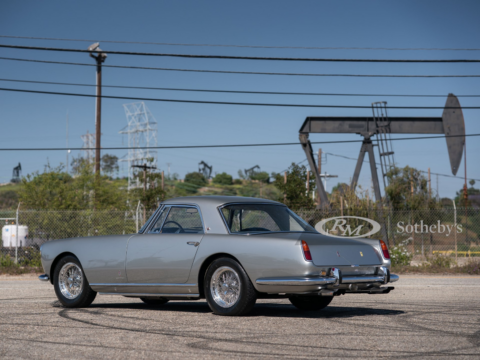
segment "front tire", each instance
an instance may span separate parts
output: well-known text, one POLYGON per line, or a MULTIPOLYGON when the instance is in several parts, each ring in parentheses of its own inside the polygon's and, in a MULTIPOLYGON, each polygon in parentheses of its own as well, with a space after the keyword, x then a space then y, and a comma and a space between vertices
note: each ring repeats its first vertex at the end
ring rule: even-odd
POLYGON ((54 270, 54 275, 53 279, 55 292, 58 299, 62 305, 68 308, 79 308, 89 306, 94 300, 97 293, 91 289, 82 267, 78 259, 73 256, 64 256, 57 264, 54 270))
POLYGON ((205 275, 204 284, 204 291, 207 302, 211 310, 217 315, 232 316, 241 316, 246 314, 251 311, 256 301, 256 292, 248 276, 240 264, 236 261, 230 258, 220 258, 213 261, 208 268, 205 275))
POLYGON ((331 302, 333 300, 333 296, 297 296, 289 298, 290 302, 298 309, 302 311, 316 311, 321 310, 328 306, 331 302))

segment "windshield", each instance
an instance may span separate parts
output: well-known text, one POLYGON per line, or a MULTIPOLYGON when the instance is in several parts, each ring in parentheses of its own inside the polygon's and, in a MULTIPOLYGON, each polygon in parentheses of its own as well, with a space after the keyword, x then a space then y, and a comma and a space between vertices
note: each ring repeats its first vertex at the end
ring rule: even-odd
POLYGON ((314 228, 308 224, 298 216, 285 206, 273 204, 236 204, 224 206, 221 210, 227 226, 231 233, 264 232, 316 232, 314 228))

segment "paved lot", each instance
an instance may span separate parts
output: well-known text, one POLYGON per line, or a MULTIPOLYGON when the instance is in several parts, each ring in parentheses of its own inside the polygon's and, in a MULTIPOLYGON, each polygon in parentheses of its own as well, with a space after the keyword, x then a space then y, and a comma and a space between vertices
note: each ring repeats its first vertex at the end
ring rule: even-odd
POLYGON ((430 276, 408 277, 404 276, 396 286, 396 290, 387 295, 348 295, 336 298, 326 310, 314 313, 300 313, 287 300, 271 301, 262 300, 258 302, 251 317, 231 318, 212 315, 205 301, 191 302, 173 301, 160 309, 144 305, 139 300, 113 296, 98 296, 90 308, 82 309, 64 309, 57 303, 52 286, 29 278, 0 278, 0 359, 35 358, 103 359, 166 358, 297 358, 314 359, 327 357, 340 358, 453 358, 480 358, 480 277, 438 277, 430 276))

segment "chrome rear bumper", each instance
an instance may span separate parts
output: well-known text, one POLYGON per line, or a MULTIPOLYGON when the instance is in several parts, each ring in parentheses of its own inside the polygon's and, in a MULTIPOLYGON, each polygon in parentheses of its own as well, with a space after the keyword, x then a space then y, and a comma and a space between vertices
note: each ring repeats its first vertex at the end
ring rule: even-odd
POLYGON ((380 267, 380 275, 368 275, 346 276, 342 276, 341 272, 337 269, 331 272, 331 276, 320 276, 312 277, 308 276, 294 277, 270 278, 260 278, 256 280, 256 284, 260 285, 275 286, 318 286, 322 287, 331 286, 337 286, 349 284, 386 284, 391 282, 395 282, 399 280, 399 276, 394 274, 390 274, 390 271, 384 267, 380 267))

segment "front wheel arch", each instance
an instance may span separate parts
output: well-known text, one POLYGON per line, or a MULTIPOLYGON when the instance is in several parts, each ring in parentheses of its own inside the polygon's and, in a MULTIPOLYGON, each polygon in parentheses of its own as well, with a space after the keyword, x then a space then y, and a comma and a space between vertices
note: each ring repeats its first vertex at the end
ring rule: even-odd
POLYGON ((50 282, 53 286, 53 279, 54 275, 53 273, 57 264, 63 257, 67 256, 71 256, 75 257, 80 263, 80 261, 76 255, 70 252, 64 252, 56 256, 50 267, 49 276, 50 282))

